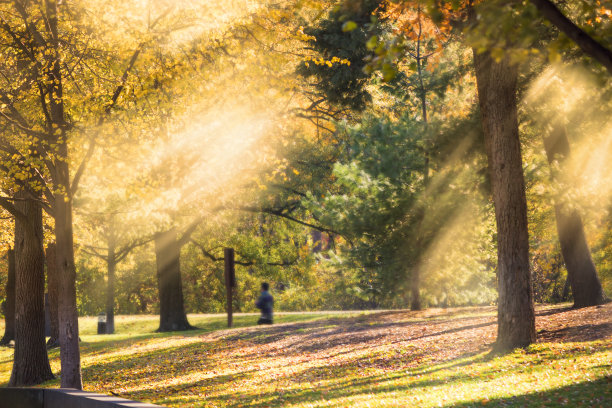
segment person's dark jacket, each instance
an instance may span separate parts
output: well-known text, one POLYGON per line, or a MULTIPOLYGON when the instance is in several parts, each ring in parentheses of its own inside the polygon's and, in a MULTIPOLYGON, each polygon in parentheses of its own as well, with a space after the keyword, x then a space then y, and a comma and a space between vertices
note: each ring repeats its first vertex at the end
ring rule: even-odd
POLYGON ((256 308, 260 309, 263 317, 271 318, 273 309, 273 304, 274 302, 273 298, 268 291, 263 291, 260 296, 256 302, 256 308))

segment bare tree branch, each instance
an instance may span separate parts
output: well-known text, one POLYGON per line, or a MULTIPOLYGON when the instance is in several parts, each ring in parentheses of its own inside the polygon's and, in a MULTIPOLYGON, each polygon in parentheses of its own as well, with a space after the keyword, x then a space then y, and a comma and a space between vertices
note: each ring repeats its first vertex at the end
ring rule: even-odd
MULTIPOLYGON (((210 259, 214 262, 224 261, 224 257, 216 257, 199 243, 191 238, 190 242, 192 242, 195 246, 199 248, 204 256, 210 259)), ((299 259, 297 256, 293 261, 274 262, 270 262, 262 263, 262 265, 275 266, 290 266, 296 264, 299 259)), ((253 261, 241 261, 235 260, 234 263, 238 265, 245 266, 252 266, 258 264, 253 261)), ((236 252, 237 255, 244 257, 240 253, 236 252)))
POLYGON ((181 236, 178 240, 178 244, 180 248, 181 247, 187 243, 190 239, 191 236, 195 231, 199 225, 203 220, 203 217, 199 217, 193 221, 192 222, 184 231, 181 236))
POLYGON ((594 39, 583 30, 567 18, 557 7, 554 3, 548 0, 530 0, 535 6, 543 17, 550 21, 554 25, 577 44, 581 50, 598 61, 612 74, 612 52, 594 39))
POLYGON ((133 250, 138 247, 145 245, 153 240, 153 239, 154 238, 150 237, 148 238, 144 238, 140 240, 137 240, 133 242, 122 247, 117 251, 116 262, 120 262, 121 261, 133 250))
POLYGON ((28 218, 25 215, 25 214, 18 210, 11 201, 15 200, 14 199, 10 197, 8 197, 0 196, 0 206, 2 207, 17 219, 18 219, 23 222, 29 222, 28 218))
POLYGON ((84 252, 88 254, 99 258, 107 262, 108 262, 108 256, 105 254, 98 253, 94 247, 92 247, 84 245, 81 249, 84 252))
POLYGON ((286 213, 282 209, 264 208, 260 208, 254 207, 244 206, 236 208, 238 210, 257 213, 260 212, 278 216, 308 227, 319 231, 336 235, 343 236, 342 234, 337 231, 318 225, 312 224, 298 219, 286 213))

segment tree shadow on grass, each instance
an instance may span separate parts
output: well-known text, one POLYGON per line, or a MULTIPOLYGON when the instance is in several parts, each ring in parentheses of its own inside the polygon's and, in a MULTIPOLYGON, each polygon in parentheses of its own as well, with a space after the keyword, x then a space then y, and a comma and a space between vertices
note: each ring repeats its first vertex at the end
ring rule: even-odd
MULTIPOLYGON (((156 344, 154 349, 131 355, 122 355, 114 360, 100 362, 84 368, 85 381, 106 381, 108 390, 113 384, 105 376, 127 379, 125 386, 135 390, 121 395, 128 398, 164 401, 166 397, 179 401, 183 392, 188 396, 203 391, 221 392, 207 399, 206 403, 233 406, 243 404, 258 407, 274 405, 279 406, 337 398, 346 398, 370 390, 373 394, 391 392, 410 393, 413 386, 423 388, 441 386, 449 381, 457 383, 487 381, 488 376, 499 377, 499 372, 483 368, 476 377, 465 375, 461 367, 485 362, 496 355, 484 354, 485 342, 476 350, 450 357, 445 353, 436 361, 436 349, 429 350, 406 343, 406 347, 394 345, 381 350, 375 348, 388 330, 403 326, 406 330, 399 330, 398 341, 410 342, 416 339, 432 338, 425 343, 455 347, 458 336, 453 335, 463 330, 472 330, 470 339, 481 336, 480 328, 496 323, 489 317, 476 317, 433 321, 383 322, 363 316, 358 319, 326 319, 313 322, 297 323, 205 334, 191 343, 172 347, 156 344), (300 384, 297 388, 289 386, 270 392, 277 384, 269 375, 271 371, 298 364, 303 360, 291 359, 293 355, 301 353, 310 356, 306 351, 324 351, 315 358, 322 360, 319 365, 288 374, 283 374, 282 379, 285 384, 300 384), (161 386, 154 390, 138 390, 138 384, 152 383, 175 376, 183 376, 195 371, 213 373, 209 377, 182 383, 178 386, 161 386), (392 384, 394 378, 423 376, 447 369, 454 371, 442 379, 411 380, 408 384, 392 384), (254 377, 265 386, 249 393, 241 389, 241 383, 245 376, 254 377), (374 376, 361 376, 364 368, 383 369, 384 373, 374 376), (291 357, 280 364, 259 364, 273 361, 277 357, 291 357), (222 365, 225 371, 214 376, 214 370, 222 365), (443 343, 434 337, 445 335, 443 343), (274 343, 268 348, 258 346, 274 343), (332 349, 337 345, 346 346, 339 349, 332 349)), ((594 347, 564 346, 563 353, 558 353, 558 349, 536 345, 525 353, 537 353, 537 368, 519 367, 515 370, 545 370, 556 360, 579 355, 612 348, 612 343, 600 342, 594 347)), ((586 325, 600 335, 606 332, 596 325, 586 325)), ((574 320, 572 327, 579 333, 586 330, 574 320)), ((389 338, 380 344, 395 344, 389 338)), ((388 318, 394 319, 395 314, 385 313, 388 318)))
MULTIPOLYGON (((342 400, 341 406, 347 406, 346 398, 355 397, 363 394, 376 401, 376 395, 383 397, 393 392, 395 404, 398 394, 411 395, 416 389, 425 390, 454 384, 458 386, 490 381, 492 377, 501 378, 500 367, 487 368, 474 375, 459 371, 441 378, 432 378, 420 379, 415 375, 425 375, 438 370, 407 372, 403 371, 367 376, 356 376, 354 366, 315 367, 297 375, 293 381, 302 386, 297 389, 289 389, 246 394, 239 391, 214 396, 206 400, 207 404, 231 407, 247 406, 257 408, 304 404, 325 405, 334 400, 342 400), (397 385, 396 381, 411 376, 415 381, 397 385)), ((472 407, 485 405, 492 406, 540 407, 545 406, 579 406, 581 403, 588 407, 611 407, 612 389, 612 377, 608 376, 594 381, 588 381, 549 391, 493 400, 480 400, 454 403, 448 406, 472 407)), ((450 369, 473 364, 487 363, 489 356, 480 354, 460 363, 443 367, 442 369, 450 369)), ((532 367, 517 368, 518 371, 525 370, 531 372, 548 370, 549 364, 564 356, 550 357, 536 369, 532 367)), ((355 365, 359 366, 359 361, 355 361, 355 365)))
POLYGON ((189 389, 205 389, 210 390, 217 386, 250 378, 255 370, 249 370, 244 372, 229 374, 212 376, 207 378, 196 381, 181 383, 180 385, 168 386, 157 386, 152 389, 146 389, 126 392, 119 395, 123 398, 139 401, 154 401, 158 404, 170 401, 174 398, 183 396, 189 389))
POLYGON ((594 381, 587 381, 546 391, 532 393, 505 398, 485 399, 460 403, 455 403, 447 406, 467 408, 468 407, 480 407, 484 406, 495 407, 560 407, 564 406, 573 407, 612 407, 612 377, 608 376, 594 381))
MULTIPOLYGON (((403 378, 406 374, 399 372, 390 374, 363 377, 355 379, 341 379, 330 384, 326 382, 324 385, 311 383, 300 388, 248 394, 238 391, 219 395, 206 399, 206 404, 213 406, 242 407, 246 406, 256 408, 321 403, 325 405, 334 400, 342 400, 341 406, 351 405, 345 398, 358 397, 363 394, 376 401, 379 394, 383 400, 385 395, 392 393, 396 404, 401 404, 397 399, 398 395, 404 394, 408 397, 416 389, 432 389, 454 383, 459 385, 486 381, 486 377, 491 375, 491 371, 484 371, 479 377, 473 378, 463 374, 457 374, 439 379, 421 380, 399 385, 394 382, 403 378)), ((495 400, 486 400, 485 404, 489 406, 514 406, 518 407, 531 406, 535 407, 548 406, 579 406, 581 402, 587 407, 595 406, 609 407, 612 397, 611 390, 611 381, 610 377, 592 381, 588 381, 578 384, 549 391, 495 400)), ((453 403, 447 406, 475 407, 483 404, 483 399, 475 401, 453 403)), ((411 406, 406 403, 400 406, 411 406)))
MULTIPOLYGON (((247 316, 234 316, 234 324, 232 328, 227 328, 227 321, 226 317, 218 316, 207 318, 207 321, 200 321, 189 330, 183 331, 157 332, 154 330, 144 330, 135 334, 132 330, 125 331, 124 327, 117 325, 117 329, 115 335, 96 335, 92 333, 85 333, 95 338, 85 341, 82 344, 96 348, 101 348, 109 346, 116 347, 124 347, 136 342, 152 338, 182 337, 186 338, 199 336, 214 332, 225 333, 231 333, 236 331, 236 329, 261 328, 256 325, 258 315, 247 316)), ((305 315, 284 315, 277 318, 281 323, 279 324, 284 327, 300 324, 300 320, 312 321, 312 325, 317 325, 328 320, 327 318, 322 318, 317 315, 303 314, 305 315)), ((351 319, 354 317, 345 317, 347 318, 334 319, 340 321, 346 319, 351 319)))
POLYGON ((545 330, 545 329, 538 331, 538 340, 541 342, 581 342, 592 341, 612 336, 612 323, 603 323, 595 325, 590 324, 566 327, 555 330, 545 330))
POLYGON ((485 327, 496 324, 495 320, 489 317, 466 317, 451 319, 442 319, 434 321, 425 320, 415 321, 392 321, 376 322, 377 318, 383 315, 387 318, 393 318, 393 315, 404 315, 404 312, 384 312, 376 313, 361 318, 357 321, 353 319, 329 319, 322 321, 259 328, 259 327, 223 337, 229 341, 240 340, 260 345, 268 344, 280 341, 290 337, 295 337, 295 341, 285 347, 288 349, 293 350, 297 353, 307 352, 349 344, 356 344, 374 341, 388 337, 388 330, 403 328, 416 329, 403 338, 391 343, 411 341, 485 327), (443 327, 450 324, 455 327, 439 330, 435 330, 438 326, 443 327), (467 322, 481 321, 477 323, 462 325, 462 323, 467 322), (435 331, 426 333, 433 325, 435 331), (345 335, 351 333, 350 337, 345 335))
POLYGON ((197 371, 214 370, 216 361, 210 355, 211 351, 221 349, 221 345, 213 344, 204 344, 198 342, 185 345, 172 347, 164 347, 152 350, 139 352, 127 355, 120 355, 115 358, 102 361, 92 364, 83 364, 83 378, 85 383, 97 383, 106 381, 117 384, 112 378, 121 379, 121 386, 133 384, 144 384, 164 378, 171 378, 176 375, 182 375, 197 371))
POLYGON ((536 317, 540 317, 554 315, 567 312, 574 310, 571 306, 563 306, 559 307, 556 307, 548 309, 540 310, 536 310, 535 313, 536 317))
MULTIPOLYGON (((220 330, 227 329, 227 320, 223 317, 213 317, 207 322, 200 322, 190 330, 165 332, 145 331, 137 334, 127 333, 119 328, 116 334, 112 335, 99 335, 88 341, 84 341, 80 344, 84 352, 93 354, 111 348, 125 348, 140 342, 152 339, 177 338, 190 338, 200 336, 220 330), (122 337, 127 335, 130 337, 122 337)), ((250 316, 240 316, 235 319, 233 330, 239 328, 247 328, 256 324, 256 319, 250 316)))
MULTIPOLYGON (((406 328, 405 334, 398 339, 390 342, 393 344, 437 337, 496 325, 496 319, 490 316, 447 318, 447 314, 437 311, 430 316, 422 315, 420 319, 416 319, 417 312, 387 311, 349 319, 330 319, 322 321, 253 329, 225 337, 229 341, 237 339, 259 345, 274 343, 291 337, 296 339, 292 343, 283 345, 286 350, 292 350, 297 353, 309 352, 349 344, 357 345, 387 338, 386 330, 406 328), (405 321, 406 316, 412 316, 411 320, 405 321), (350 338, 342 335, 351 332, 350 338)), ((576 310, 570 307, 565 306, 536 311, 539 321, 538 342, 550 341, 583 342, 612 337, 612 323, 584 324, 581 316, 576 314, 576 310), (570 326, 559 328, 555 326, 560 321, 570 326), (545 319, 551 316, 556 316, 553 320, 545 319)), ((467 308, 463 312, 469 312, 474 310, 467 308)))
MULTIPOLYGON (((375 400, 377 394, 384 395, 391 392, 409 394, 414 387, 433 387, 453 381, 458 382, 466 379, 460 375, 436 381, 423 381, 401 386, 390 383, 402 377, 401 372, 393 375, 366 376, 356 380, 340 380, 333 385, 315 386, 294 390, 247 394, 239 390, 198 401, 206 406, 247 407, 259 408, 290 405, 304 403, 328 405, 333 406, 332 400, 350 397, 357 397, 361 394, 367 394, 375 400)), ((559 407, 563 406, 606 407, 612 406, 612 377, 606 377, 593 381, 587 381, 550 390, 503 398, 488 399, 484 397, 470 401, 456 402, 446 405, 448 407, 480 407, 484 406, 499 407, 559 407)), ((237 376, 219 376, 213 379, 208 379, 190 383, 180 387, 160 387, 155 392, 143 391, 128 393, 126 397, 138 400, 149 399, 153 396, 160 396, 158 403, 170 402, 184 390, 191 388, 203 387, 235 380, 237 376)), ((347 402, 343 401, 340 406, 346 406, 347 402)), ((419 406, 406 404, 405 406, 419 406)))
MULTIPOLYGON (((239 316, 235 321, 236 327, 243 327, 241 331, 226 328, 225 317, 215 317, 206 322, 198 322, 198 329, 186 332, 144 333, 124 338, 84 342, 83 346, 93 351, 111 347, 115 348, 126 347, 138 342, 152 338, 205 336, 213 332, 213 340, 222 339, 227 342, 244 341, 257 345, 264 345, 279 342, 291 338, 290 344, 283 344, 286 352, 300 353, 317 351, 350 344, 357 346, 382 340, 387 337, 386 331, 403 328, 407 329, 403 335, 390 343, 408 342, 492 326, 496 324, 495 318, 490 316, 451 317, 458 313, 474 313, 474 308, 462 308, 453 310, 435 309, 429 312, 387 311, 344 318, 326 318, 303 322, 295 322, 295 316, 290 317, 293 321, 268 327, 254 326, 255 320, 254 316, 239 316)), ((591 341, 612 335, 612 322, 598 325, 577 325, 551 330, 550 323, 538 332, 538 341, 591 341)), ((574 311, 569 306, 537 311, 538 317, 558 315, 563 319, 563 313, 574 311)))
MULTIPOLYGON (((427 322, 396 323, 377 323, 363 327, 357 326, 352 319, 336 319, 335 318, 302 323, 292 323, 269 327, 257 327, 236 333, 232 330, 215 333, 208 337, 214 327, 189 332, 145 333, 115 340, 84 342, 81 345, 84 356, 94 356, 105 352, 110 349, 124 349, 152 339, 162 342, 167 338, 193 338, 201 335, 201 340, 189 345, 177 347, 165 347, 159 343, 152 351, 142 352, 135 348, 135 355, 118 357, 113 360, 98 363, 85 367, 84 372, 102 370, 102 366, 108 372, 120 372, 128 368, 134 370, 144 363, 150 365, 151 370, 156 370, 154 365, 172 356, 177 361, 181 361, 181 353, 191 354, 196 350, 205 353, 211 349, 217 352, 222 349, 240 349, 247 343, 261 345, 279 342, 289 338, 288 344, 281 344, 268 353, 288 356, 306 353, 324 351, 340 346, 349 346, 351 352, 367 350, 386 337, 385 329, 402 326, 410 326, 419 327, 418 335, 405 337, 402 341, 408 341, 470 329, 492 324, 492 322, 480 325, 470 325, 422 335, 421 327, 425 327, 427 322)), ((232 356, 234 363, 249 362, 251 356, 232 356)), ((330 357, 339 356, 348 352, 340 350, 330 355, 330 357)), ((261 357, 270 357, 265 350, 261 357)))

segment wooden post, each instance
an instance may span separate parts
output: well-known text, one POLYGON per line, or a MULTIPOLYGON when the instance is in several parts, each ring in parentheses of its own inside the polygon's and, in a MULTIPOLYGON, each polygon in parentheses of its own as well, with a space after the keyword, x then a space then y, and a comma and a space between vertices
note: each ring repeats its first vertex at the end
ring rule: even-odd
POLYGON ((228 323, 228 327, 232 327, 233 323, 233 319, 232 300, 233 289, 236 285, 235 276, 234 249, 232 248, 225 248, 224 251, 225 277, 225 281, 227 297, 227 305, 228 323))

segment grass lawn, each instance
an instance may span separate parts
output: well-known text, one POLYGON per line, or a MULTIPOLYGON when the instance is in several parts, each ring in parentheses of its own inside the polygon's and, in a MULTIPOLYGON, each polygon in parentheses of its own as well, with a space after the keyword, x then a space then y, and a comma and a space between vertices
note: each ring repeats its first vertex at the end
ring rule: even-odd
MULTIPOLYGON (((117 335, 96 335, 96 317, 80 319, 84 389, 172 407, 427 407, 476 406, 553 407, 561 406, 612 407, 612 303, 601 307, 570 310, 567 305, 537 307, 538 344, 503 355, 490 353, 496 332, 495 309, 491 307, 431 309, 420 312, 399 311, 277 314, 275 326, 255 327, 256 315, 235 315, 236 328, 225 329, 225 316, 190 315, 189 320, 199 330, 171 333, 154 333, 158 322, 156 316, 117 316, 116 321, 117 335)), ((10 374, 12 349, 0 348, 0 382, 6 383, 10 374)), ((59 373, 58 349, 50 353, 53 372, 59 373)), ((60 380, 53 380, 44 386, 57 387, 60 380)))

